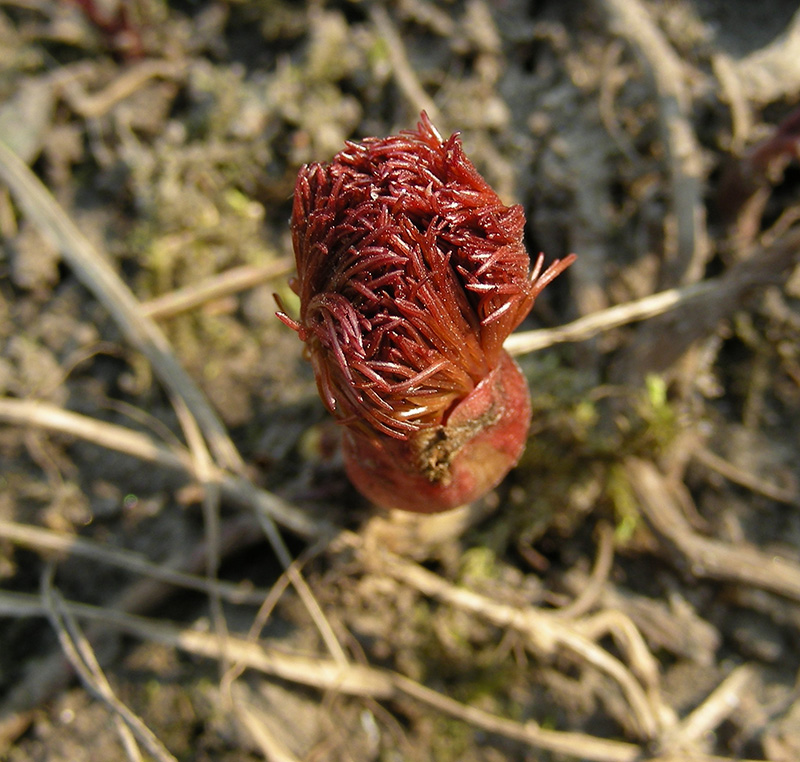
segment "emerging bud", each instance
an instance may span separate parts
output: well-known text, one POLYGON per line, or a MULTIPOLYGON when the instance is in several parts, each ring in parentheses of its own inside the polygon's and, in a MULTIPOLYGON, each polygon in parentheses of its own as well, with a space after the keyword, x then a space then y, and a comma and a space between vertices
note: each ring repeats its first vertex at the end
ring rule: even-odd
POLYGON ((541 254, 532 273, 523 242, 524 215, 521 206, 506 207, 465 156, 457 133, 443 141, 424 112, 416 131, 348 144, 330 163, 303 166, 296 182, 291 226, 298 275, 291 285, 300 298, 300 321, 278 314, 306 343, 323 402, 344 427, 345 466, 351 480, 362 493, 380 506, 432 514, 476 500, 497 485, 519 458, 524 448, 531 414, 527 383, 518 367, 501 345, 528 313, 541 290, 573 261, 574 256, 553 263, 543 274, 541 254))

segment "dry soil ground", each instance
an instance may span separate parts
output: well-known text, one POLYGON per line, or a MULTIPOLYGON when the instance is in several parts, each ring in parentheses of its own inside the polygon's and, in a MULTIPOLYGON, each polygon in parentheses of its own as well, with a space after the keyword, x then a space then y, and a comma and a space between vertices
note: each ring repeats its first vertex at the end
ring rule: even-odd
POLYGON ((251 0, 0 0, 0 758, 14 762, 140 760, 410 760, 800 760, 800 170, 800 15, 795 2, 702 0, 396 0, 251 0), (370 529, 376 520, 343 476, 335 427, 324 412, 298 338, 274 317, 273 291, 291 304, 288 221, 294 177, 303 162, 329 159, 347 140, 410 128, 424 108, 443 133, 460 130, 468 154, 505 200, 525 205, 529 248, 556 259, 574 250, 579 261, 548 291, 511 345, 530 380, 535 410, 527 455, 486 504, 485 519, 418 558, 394 554, 370 529))

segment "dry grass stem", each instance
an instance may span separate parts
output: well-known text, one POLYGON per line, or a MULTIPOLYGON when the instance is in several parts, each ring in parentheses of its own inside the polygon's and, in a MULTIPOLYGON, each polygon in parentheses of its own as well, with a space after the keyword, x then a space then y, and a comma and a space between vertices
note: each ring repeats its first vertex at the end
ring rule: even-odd
POLYGON ((182 288, 159 296, 142 303, 141 310, 143 314, 155 320, 165 320, 195 309, 207 303, 250 289, 269 281, 287 274, 293 270, 294 266, 293 262, 287 258, 280 258, 262 266, 246 265, 233 268, 214 276, 209 277, 182 288))
POLYGON ((100 91, 96 93, 86 93, 74 79, 62 83, 62 89, 71 107, 85 119, 96 119, 107 113, 118 103, 134 94, 152 79, 157 78, 175 80, 184 78, 187 67, 183 62, 155 59, 148 59, 134 63, 100 91))
POLYGON ((614 551, 614 531, 610 524, 603 522, 598 525, 598 554, 588 582, 577 597, 569 604, 553 612, 553 616, 576 619, 587 613, 596 605, 601 595, 613 565, 614 551))
MULTIPOLYGON (((230 660, 244 663, 249 668, 289 681, 327 691, 336 691, 353 696, 369 696, 380 699, 390 698, 395 693, 390 677, 384 671, 357 664, 340 665, 330 659, 289 654, 234 636, 229 636, 226 648, 230 660)), ((76 603, 65 603, 67 609, 76 617, 99 623, 144 640, 161 643, 204 658, 219 659, 219 644, 215 634, 192 629, 185 629, 170 623, 129 614, 109 608, 76 603)), ((0 616, 40 616, 45 614, 45 608, 35 595, 0 592, 0 616)))
MULTIPOLYGON (((63 652, 88 691, 110 709, 114 716, 120 718, 128 729, 158 762, 178 762, 175 758, 139 717, 117 698, 101 669, 88 642, 83 636, 70 611, 52 587, 53 565, 48 563, 43 570, 41 588, 42 605, 44 612, 49 619, 59 639, 63 652)), ((131 739, 123 732, 123 745, 132 750, 131 739)))
POLYGON ((217 414, 209 404, 201 390, 177 360, 168 341, 155 322, 142 314, 139 303, 118 275, 57 203, 50 192, 25 164, 0 140, 0 175, 28 216, 46 236, 53 241, 66 261, 81 281, 107 309, 132 345, 147 357, 161 381, 175 398, 183 398, 197 420, 222 466, 236 472, 244 470, 244 464, 217 414))
POLYGON ((732 482, 776 502, 783 503, 791 506, 800 507, 800 492, 796 489, 790 489, 779 487, 763 480, 747 470, 738 467, 704 447, 697 447, 693 453, 693 457, 703 465, 732 482))
MULTIPOLYGON (((226 643, 226 627, 221 605, 220 582, 215 578, 219 560, 219 530, 217 500, 212 493, 221 488, 223 493, 244 498, 249 507, 254 509, 262 528, 286 571, 287 577, 294 587, 334 658, 341 663, 347 663, 347 657, 317 601, 289 554, 288 550, 270 515, 263 510, 264 505, 273 505, 276 498, 238 477, 223 475, 214 467, 207 452, 203 455, 204 443, 197 429, 193 429, 191 417, 185 408, 183 422, 187 440, 199 450, 199 458, 191 460, 182 453, 180 457, 141 434, 41 404, 0 399, 0 417, 21 424, 33 425, 73 434, 128 454, 145 458, 182 471, 199 480, 204 488, 204 514, 207 530, 207 542, 214 541, 207 557, 207 579, 201 587, 211 597, 215 626, 222 643, 226 643)), ((116 560, 112 552, 103 556, 139 571, 143 567, 128 555, 120 553, 116 560)), ((10 534, 30 540, 32 534, 6 527, 10 534)), ((50 538, 38 535, 38 541, 64 546, 50 538)), ((174 581, 175 577, 163 572, 158 577, 166 581, 174 581)), ((222 675, 227 674, 230 665, 222 664, 222 675)), ((176 400, 176 410, 182 410, 182 404, 176 400)))
POLYGON ((301 762, 298 758, 280 743, 275 736, 269 729, 264 719, 263 712, 243 697, 236 697, 234 705, 237 719, 260 749, 265 759, 269 762, 301 762))
POLYGON ((748 546, 732 545, 700 535, 691 528, 680 507, 683 503, 691 503, 691 498, 683 485, 672 483, 660 474, 654 464, 631 458, 626 464, 626 469, 640 508, 647 520, 659 536, 678 553, 680 560, 687 562, 692 576, 741 583, 779 594, 796 601, 800 601, 800 565, 775 554, 768 554, 748 546))
POLYGON ((181 447, 169 446, 157 441, 148 435, 120 426, 68 411, 46 402, 0 397, 0 420, 9 424, 26 427, 39 428, 76 437, 108 449, 127 454, 146 462, 157 464, 170 470, 191 472, 193 467, 188 451, 181 447))
POLYGON ((392 70, 398 86, 411 105, 412 112, 416 114, 425 111, 435 125, 446 132, 444 121, 439 109, 423 88, 415 71, 408 58, 402 38, 396 29, 388 13, 382 5, 375 5, 369 7, 369 16, 387 47, 392 70))
POLYGON ((800 9, 794 15, 783 33, 768 45, 759 49, 737 62, 736 69, 745 97, 757 108, 787 96, 795 96, 800 86, 800 9))
POLYGON ((205 569, 206 577, 209 582, 209 604, 214 630, 219 642, 222 656, 219 664, 220 676, 224 675, 228 668, 229 664, 225 651, 228 631, 218 587, 218 577, 220 561, 221 534, 220 529, 220 492, 219 471, 215 466, 197 422, 184 402, 183 398, 176 398, 172 402, 189 448, 193 464, 193 471, 202 490, 201 502, 204 526, 205 546, 205 569))
POLYGON ((720 53, 712 58, 713 71, 722 90, 722 95, 730 107, 732 126, 731 151, 737 155, 741 155, 746 145, 753 128, 753 110, 743 91, 742 83, 737 71, 736 64, 728 54, 720 53))
MULTIPOLYGON (((595 762, 635 762, 641 758, 642 749, 637 745, 600 739, 586 734, 543 729, 534 722, 519 723, 454 700, 402 675, 388 670, 357 664, 340 665, 328 659, 295 655, 269 648, 231 635, 225 649, 231 658, 240 661, 249 668, 289 681, 326 691, 385 700, 407 696, 429 707, 481 729, 527 744, 532 747, 595 762)), ((184 629, 163 621, 147 619, 84 604, 64 602, 63 609, 76 617, 98 622, 136 637, 178 648, 188 653, 212 659, 220 658, 218 641, 215 635, 191 629, 184 629)), ((46 607, 35 595, 0 592, 0 616, 46 616, 46 607)), ((693 762, 721 762, 726 758, 699 753, 691 755, 693 762)), ((652 758, 654 762, 666 762, 678 759, 670 753, 652 758)))
POLYGON ((613 638, 617 647, 630 664, 630 670, 642 683, 647 690, 653 706, 660 711, 663 722, 671 722, 670 713, 665 711, 660 694, 661 678, 659 664, 647 645, 641 633, 630 617, 619 611, 611 609, 605 609, 573 623, 575 630, 592 641, 599 641, 608 634, 613 638))
POLYGON ((619 359, 615 361, 616 368, 612 375, 630 384, 637 378, 643 378, 649 373, 663 373, 680 367, 679 362, 695 342, 708 336, 718 329, 720 322, 742 310, 753 295, 766 286, 784 283, 788 273, 800 260, 800 229, 791 229, 764 247, 752 246, 746 258, 736 262, 722 276, 695 284, 697 291, 685 301, 679 310, 672 310, 657 316, 639 328, 619 359))
MULTIPOLYGON (((347 664, 349 660, 334 631, 310 588, 300 572, 301 565, 292 560, 286 547, 281 537, 279 559, 284 569, 284 574, 295 589, 315 624, 323 640, 334 659, 341 664, 347 664)), ((277 528, 271 518, 263 512, 259 512, 257 516, 264 532, 268 537, 272 534, 277 534, 277 528)))
MULTIPOLYGON (((145 434, 64 410, 48 403, 4 398, 0 398, 0 420, 22 426, 30 426, 78 437, 84 440, 184 474, 190 478, 197 478, 190 455, 185 449, 165 446, 145 434)), ((223 496, 237 504, 265 514, 277 523, 302 537, 316 539, 333 536, 338 530, 323 519, 317 519, 300 507, 292 504, 265 490, 258 488, 245 478, 222 472, 219 478, 223 496)))
POLYGON ((681 721, 673 730, 668 733, 662 746, 671 750, 682 749, 690 749, 706 735, 714 731, 740 706, 742 696, 753 687, 755 674, 751 666, 746 664, 734 669, 701 704, 681 721))
MULTIPOLYGON (((585 341, 601 333, 632 323, 660 316, 668 318, 670 313, 676 314, 676 327, 692 325, 686 337, 677 337, 669 343, 668 362, 682 353, 691 341, 718 325, 720 319, 741 306, 743 297, 753 289, 775 282, 800 256, 800 231, 792 229, 765 249, 756 250, 747 261, 739 263, 722 276, 678 288, 673 288, 636 300, 601 310, 559 327, 519 332, 511 335, 503 345, 510 354, 517 356, 541 350, 560 343, 585 341)), ((659 351, 663 357, 665 343, 662 330, 659 351)))
POLYGON ((669 289, 637 300, 614 306, 592 313, 567 324, 552 328, 518 332, 510 336, 503 345, 510 354, 517 356, 541 350, 560 343, 585 341, 606 331, 682 308, 688 303, 712 293, 717 285, 715 281, 707 281, 682 287, 669 289))
POLYGON ((660 125, 670 173, 672 211, 675 217, 675 251, 665 251, 665 284, 670 285, 686 285, 698 281, 702 275, 709 253, 709 246, 705 224, 705 207, 702 201, 703 184, 705 173, 700 145, 689 117, 691 103, 689 90, 686 84, 686 64, 676 53, 652 18, 646 6, 638 0, 602 0, 602 4, 610 18, 612 28, 629 42, 653 81, 659 108, 660 125))
POLYGON ((610 677, 618 684, 629 705, 640 737, 647 739, 656 738, 660 731, 662 707, 652 705, 653 696, 646 693, 642 685, 623 663, 581 633, 578 625, 534 608, 522 608, 496 601, 466 589, 454 586, 446 580, 415 563, 383 551, 379 558, 364 558, 364 562, 373 573, 389 576, 437 600, 481 617, 499 627, 512 629, 525 635, 529 647, 540 656, 547 657, 560 648, 570 652, 610 677))
MULTIPOLYGON (((36 426, 73 435, 106 447, 182 472, 207 486, 217 480, 223 495, 234 498, 254 510, 264 532, 294 586, 334 657, 343 662, 347 662, 347 658, 310 589, 295 565, 273 521, 291 516, 289 529, 302 529, 299 533, 307 537, 320 537, 328 525, 308 519, 304 520, 302 511, 241 478, 221 473, 208 461, 202 467, 186 453, 162 446, 146 435, 59 409, 47 404, 0 398, 0 419, 20 425, 36 426), (277 514, 272 510, 277 504, 281 509, 277 514)), ((128 555, 120 553, 116 563, 140 572, 141 566, 128 555)), ((210 594, 219 588, 214 574, 201 588, 210 594)), ((199 447, 203 444, 196 434, 186 437, 199 447)), ((234 586, 224 585, 230 596, 240 595, 234 586)), ((46 539, 41 535, 37 538, 41 543, 58 544, 52 537, 46 539)), ((168 573, 162 572, 161 577, 166 581, 173 581, 168 573)), ((7 527, 8 532, 20 537, 20 532, 7 527)), ((109 561, 114 563, 114 554, 108 554, 109 561)), ((215 531, 208 536, 212 538, 219 533, 215 531)), ((333 535, 333 528, 329 528, 329 536, 333 535)), ((211 562, 216 569, 217 559, 211 562)), ((185 425, 190 428, 188 418, 185 425)))
POLYGON ((138 553, 119 548, 108 547, 87 539, 50 530, 0 519, 0 537, 46 556, 54 554, 58 556, 76 556, 122 569, 177 587, 209 594, 214 586, 224 600, 237 604, 259 605, 269 592, 244 583, 214 582, 199 576, 182 572, 161 563, 153 563, 138 553))

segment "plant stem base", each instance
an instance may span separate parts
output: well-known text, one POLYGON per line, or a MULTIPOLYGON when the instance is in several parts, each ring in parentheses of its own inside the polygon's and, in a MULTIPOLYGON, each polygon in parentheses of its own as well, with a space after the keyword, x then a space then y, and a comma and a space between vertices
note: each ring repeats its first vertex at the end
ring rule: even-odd
POLYGON ((398 510, 382 511, 368 519, 362 528, 362 534, 367 544, 373 544, 384 547, 395 553, 420 560, 432 556, 438 548, 462 535, 465 531, 491 514, 497 508, 497 501, 489 498, 443 512, 434 514, 422 514, 398 510))

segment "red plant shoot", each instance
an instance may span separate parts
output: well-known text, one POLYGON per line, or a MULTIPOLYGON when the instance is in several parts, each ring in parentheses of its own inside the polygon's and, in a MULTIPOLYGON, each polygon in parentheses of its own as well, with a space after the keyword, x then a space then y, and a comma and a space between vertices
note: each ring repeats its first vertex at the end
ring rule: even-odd
POLYGON ((380 506, 432 514, 471 502, 495 487, 518 460, 524 448, 531 413, 528 388, 520 369, 503 348, 503 342, 529 312, 539 292, 574 260, 574 254, 542 271, 541 254, 533 270, 523 243, 524 213, 520 206, 505 206, 465 155, 457 133, 444 141, 423 112, 416 130, 385 138, 351 142, 329 163, 303 166, 296 182, 291 227, 298 275, 291 285, 301 299, 298 322, 279 312, 279 317, 305 341, 322 400, 344 428, 344 463, 350 479, 363 494, 380 506))

